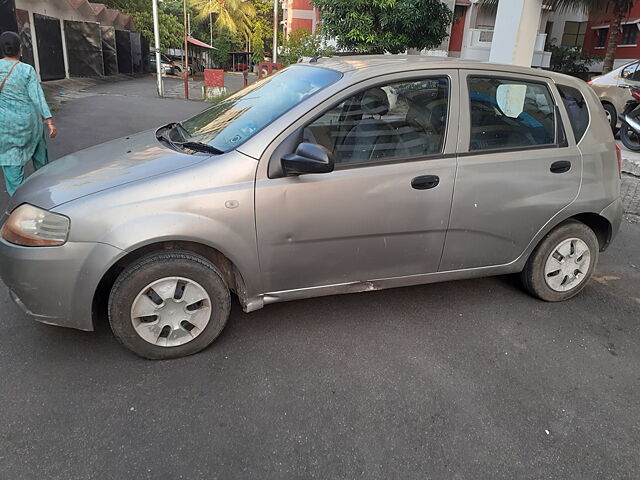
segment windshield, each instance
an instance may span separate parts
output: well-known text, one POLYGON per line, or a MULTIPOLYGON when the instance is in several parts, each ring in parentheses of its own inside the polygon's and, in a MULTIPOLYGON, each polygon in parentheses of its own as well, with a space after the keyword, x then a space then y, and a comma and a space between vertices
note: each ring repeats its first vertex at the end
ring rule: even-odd
POLYGON ((283 114, 320 90, 337 81, 342 75, 338 72, 324 68, 300 66, 294 65, 269 78, 251 85, 181 124, 189 141, 205 143, 223 152, 231 151, 283 114))

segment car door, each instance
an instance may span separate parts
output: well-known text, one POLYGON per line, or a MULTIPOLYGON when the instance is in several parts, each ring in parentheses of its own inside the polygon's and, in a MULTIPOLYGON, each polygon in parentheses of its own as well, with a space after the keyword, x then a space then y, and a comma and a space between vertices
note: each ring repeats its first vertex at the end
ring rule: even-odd
POLYGON ((450 212, 455 173, 455 154, 458 121, 457 76, 456 71, 430 71, 426 73, 413 72, 380 77, 353 86, 321 104, 280 135, 262 157, 256 181, 256 224, 263 283, 268 293, 435 272, 440 261, 450 212), (284 176, 280 164, 281 156, 293 152, 302 141, 324 145, 335 158, 335 169, 332 173, 284 176))
POLYGON ((633 98, 630 93, 630 87, 640 88, 640 70, 638 70, 639 62, 635 62, 626 66, 619 71, 619 74, 616 79, 616 85, 608 86, 607 93, 615 107, 618 114, 623 113, 626 103, 633 98))
POLYGON ((582 171, 582 158, 573 138, 567 135, 564 125, 570 126, 564 105, 554 85, 543 77, 471 70, 461 72, 461 125, 458 149, 458 167, 449 229, 440 270, 447 271, 508 264, 520 256, 541 228, 576 198, 580 187, 582 171))

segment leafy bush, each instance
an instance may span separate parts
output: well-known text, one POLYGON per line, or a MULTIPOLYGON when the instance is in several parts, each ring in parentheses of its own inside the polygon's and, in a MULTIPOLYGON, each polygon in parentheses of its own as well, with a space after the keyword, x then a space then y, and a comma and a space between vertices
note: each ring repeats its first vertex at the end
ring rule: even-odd
POLYGON ((318 34, 313 34, 304 28, 291 33, 288 38, 284 38, 281 43, 281 48, 279 54, 279 61, 285 66, 293 63, 297 63, 301 57, 326 56, 330 56, 334 53, 333 48, 327 46, 322 36, 318 34))
POLYGON ((554 41, 547 46, 548 50, 552 53, 550 65, 550 70, 567 74, 579 74, 588 72, 590 66, 601 58, 585 54, 580 47, 565 47, 555 45, 554 41))

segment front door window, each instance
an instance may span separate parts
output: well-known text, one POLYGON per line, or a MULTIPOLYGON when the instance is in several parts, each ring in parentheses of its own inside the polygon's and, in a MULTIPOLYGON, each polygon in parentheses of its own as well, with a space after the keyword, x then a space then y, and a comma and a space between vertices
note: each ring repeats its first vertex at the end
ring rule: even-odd
POLYGON ((442 152, 444 142, 448 112, 449 82, 447 77, 439 77, 406 82, 393 83, 367 89, 343 101, 306 127, 303 133, 305 141, 322 145, 334 154, 336 165, 366 164, 383 161, 392 161, 437 154, 442 152))

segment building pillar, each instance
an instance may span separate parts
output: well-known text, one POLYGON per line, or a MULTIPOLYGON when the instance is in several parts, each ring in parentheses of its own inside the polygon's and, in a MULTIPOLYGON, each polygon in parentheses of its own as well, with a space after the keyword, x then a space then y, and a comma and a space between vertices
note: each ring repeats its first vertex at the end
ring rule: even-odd
POLYGON ((42 81, 40 73, 39 51, 37 44, 37 34, 35 30, 35 25, 34 14, 32 10, 28 10, 28 15, 29 25, 31 36, 32 49, 34 60, 34 68, 37 74, 40 81, 42 81))
POLYGON ((67 48, 65 31, 64 26, 64 21, 61 17, 59 20, 60 22, 61 36, 63 56, 64 62, 65 72, 65 76, 67 79, 70 78, 69 71, 69 64, 67 48))
POLYGON ((540 23, 543 0, 499 0, 490 55, 491 62, 531 67, 535 45, 540 23))

